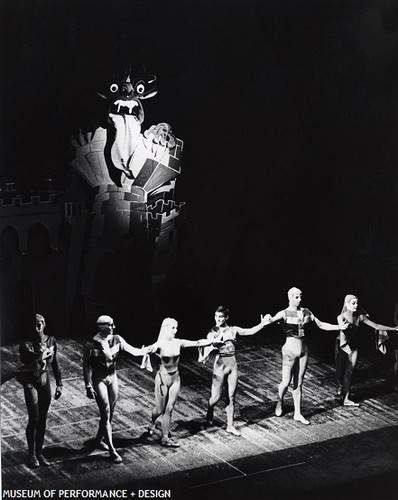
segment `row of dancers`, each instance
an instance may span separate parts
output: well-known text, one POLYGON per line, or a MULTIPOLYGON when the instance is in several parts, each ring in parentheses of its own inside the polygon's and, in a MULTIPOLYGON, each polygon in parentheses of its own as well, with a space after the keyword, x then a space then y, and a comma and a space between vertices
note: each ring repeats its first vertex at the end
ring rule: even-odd
MULTIPOLYGON (((87 397, 96 401, 100 416, 99 428, 92 446, 108 452, 113 463, 121 463, 122 459, 114 446, 112 436, 112 421, 118 396, 117 359, 122 352, 135 356, 144 356, 140 367, 152 370, 149 356, 156 354, 159 359, 159 367, 155 377, 155 401, 147 434, 149 439, 159 437, 162 446, 175 448, 181 446, 170 434, 172 413, 181 387, 181 381, 178 368, 181 349, 187 347, 199 347, 199 361, 206 362, 211 352, 215 353, 211 390, 207 411, 205 427, 213 425, 214 409, 221 397, 223 386, 227 387, 226 432, 239 437, 240 433, 234 424, 234 408, 238 377, 238 370, 235 352, 235 343, 238 336, 254 335, 268 325, 277 322, 282 326, 286 337, 282 350, 282 379, 279 385, 275 414, 282 417, 284 397, 292 381, 293 389, 294 420, 305 425, 311 424, 301 413, 302 387, 308 361, 308 352, 306 337, 308 326, 314 322, 319 329, 338 332, 336 344, 336 372, 339 383, 338 391, 344 406, 360 406, 350 396, 352 374, 358 357, 358 332, 362 323, 384 333, 384 341, 388 336, 387 332, 397 331, 398 327, 391 327, 374 323, 359 306, 357 296, 349 294, 345 297, 343 309, 335 325, 320 320, 307 308, 301 307, 302 291, 293 286, 288 292, 288 307, 273 315, 269 314, 261 315, 260 323, 250 328, 228 325, 229 311, 225 306, 217 307, 214 317, 215 324, 208 333, 207 337, 199 340, 189 340, 176 338, 178 323, 174 318, 164 318, 157 341, 151 345, 138 348, 132 346, 122 337, 114 333, 115 325, 112 317, 103 314, 97 319, 97 334, 85 344, 83 354, 83 373, 87 397)), ((62 396, 62 381, 55 338, 45 334, 45 318, 37 313, 35 339, 20 343, 20 356, 24 367, 18 370, 18 380, 22 383, 28 414, 26 433, 29 455, 28 464, 33 467, 50 464, 43 454, 43 445, 48 411, 51 400, 49 365, 52 369, 56 381, 55 400, 62 396)), ((398 354, 397 335, 389 333, 395 343, 396 362, 394 366, 394 374, 398 378, 398 354)))

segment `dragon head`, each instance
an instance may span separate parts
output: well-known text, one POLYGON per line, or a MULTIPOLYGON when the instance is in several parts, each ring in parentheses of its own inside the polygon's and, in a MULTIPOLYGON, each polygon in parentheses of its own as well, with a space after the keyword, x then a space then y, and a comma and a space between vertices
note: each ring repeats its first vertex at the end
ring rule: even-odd
POLYGON ((128 65, 108 80, 105 91, 97 91, 96 94, 107 101, 108 109, 107 113, 108 123, 107 127, 108 137, 105 152, 106 161, 110 172, 115 168, 124 172, 127 177, 131 179, 134 177, 130 167, 134 153, 141 139, 141 128, 145 115, 141 101, 157 94, 156 79, 155 75, 147 75, 143 68, 138 69, 128 65))
POLYGON ((143 107, 140 101, 154 96, 157 92, 155 75, 145 75, 144 71, 141 76, 137 77, 131 66, 118 76, 114 74, 107 89, 103 92, 96 92, 100 97, 107 100, 110 104, 109 113, 119 115, 131 116, 141 124, 144 119, 144 112, 143 107))

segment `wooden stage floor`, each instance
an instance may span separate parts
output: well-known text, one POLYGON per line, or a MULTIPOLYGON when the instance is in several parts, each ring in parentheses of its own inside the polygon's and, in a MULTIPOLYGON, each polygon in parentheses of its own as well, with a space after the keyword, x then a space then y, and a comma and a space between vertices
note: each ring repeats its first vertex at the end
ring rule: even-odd
MULTIPOLYGON (((154 374, 139 368, 139 359, 124 357, 119 363, 120 394, 113 425, 115 443, 124 461, 119 465, 112 464, 103 451, 91 452, 83 443, 95 435, 98 423, 98 413, 96 403, 86 398, 82 374, 81 359, 83 339, 59 339, 64 388, 62 398, 51 403, 45 445, 45 454, 53 462, 52 466, 32 469, 26 465, 25 427, 27 420, 22 388, 14 378, 2 384, 1 400, 2 490, 103 489, 125 488, 139 497, 144 489, 165 489, 171 491, 171 498, 206 498, 227 495, 231 498, 301 498, 390 498, 396 498, 396 488, 391 488, 391 481, 398 476, 398 393, 393 391, 391 380, 393 359, 390 353, 384 356, 377 352, 361 352, 354 380, 353 397, 361 404, 359 408, 345 408, 337 398, 332 356, 326 356, 323 349, 310 351, 310 359, 303 392, 303 414, 312 421, 309 427, 293 421, 291 392, 287 393, 284 416, 274 417, 275 396, 281 369, 280 339, 268 337, 266 342, 258 335, 236 345, 239 370, 236 416, 236 424, 243 434, 239 438, 225 432, 224 399, 216 409, 214 427, 204 430, 201 426, 204 420, 211 381, 211 365, 201 365, 196 360, 196 349, 184 349, 180 363, 182 388, 173 417, 173 434, 182 443, 179 449, 164 448, 156 441, 149 442, 145 436, 153 401, 153 384, 154 374)), ((3 371, 20 365, 17 345, 1 347, 3 371)))

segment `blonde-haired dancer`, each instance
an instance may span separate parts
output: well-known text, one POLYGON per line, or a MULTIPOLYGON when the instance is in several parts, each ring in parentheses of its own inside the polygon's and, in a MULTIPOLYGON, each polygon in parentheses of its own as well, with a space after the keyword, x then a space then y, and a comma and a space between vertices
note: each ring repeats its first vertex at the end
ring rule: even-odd
POLYGON ((359 306, 358 298, 352 294, 348 294, 345 298, 341 314, 336 318, 340 327, 340 332, 336 341, 336 374, 339 384, 338 395, 343 396, 343 406, 358 406, 360 405, 350 399, 350 393, 352 376, 357 360, 360 323, 363 323, 377 330, 392 331, 398 329, 398 327, 391 327, 377 324, 370 320, 367 315, 359 306))
POLYGON ((152 434, 158 422, 161 426, 161 444, 166 447, 178 447, 180 443, 170 438, 170 429, 172 413, 181 387, 181 382, 178 367, 181 349, 187 347, 200 347, 212 343, 206 339, 194 341, 176 338, 178 323, 174 318, 165 318, 162 322, 157 342, 150 347, 151 351, 156 353, 160 360, 160 365, 157 373, 155 377, 155 405, 152 411, 152 424, 148 430, 149 434, 152 434))

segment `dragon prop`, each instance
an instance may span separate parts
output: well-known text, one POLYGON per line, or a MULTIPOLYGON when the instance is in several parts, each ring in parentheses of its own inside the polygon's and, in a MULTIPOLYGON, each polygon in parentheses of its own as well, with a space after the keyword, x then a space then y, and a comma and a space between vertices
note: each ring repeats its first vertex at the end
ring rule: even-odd
MULTIPOLYGON (((172 133, 171 126, 167 123, 160 123, 150 127, 142 133, 142 126, 145 116, 142 101, 157 95, 156 76, 148 75, 144 71, 138 72, 130 66, 117 74, 113 74, 104 90, 94 92, 105 104, 105 109, 101 118, 96 124, 81 128, 80 134, 74 138, 73 144, 77 151, 76 160, 71 163, 76 168, 92 187, 112 181, 118 186, 135 184, 142 187, 142 169, 150 163, 149 171, 154 169, 154 164, 159 164, 171 168, 175 173, 169 172, 162 179, 164 183, 179 173, 179 158, 182 147, 182 142, 175 138, 172 133), (103 160, 98 158, 97 165, 91 165, 92 158, 88 157, 88 149, 90 153, 100 153, 102 148, 103 160), (141 172, 141 180, 137 180, 141 172), (99 175, 99 170, 102 174, 102 179, 99 175)), ((155 187, 152 182, 150 189, 155 187)))
POLYGON ((144 120, 144 109, 140 101, 154 96, 157 92, 156 83, 156 77, 152 75, 145 77, 134 78, 131 69, 119 80, 111 83, 107 94, 98 93, 98 95, 111 103, 108 116, 110 121, 114 128, 114 135, 110 149, 110 158, 113 166, 123 172, 128 179, 134 179, 138 174, 140 167, 139 163, 134 160, 134 154, 142 142, 147 150, 155 157, 161 158, 165 150, 175 147, 175 140, 171 133, 171 127, 166 123, 153 126, 141 137, 141 125, 144 120))
POLYGON ((181 140, 173 136, 170 125, 163 123, 151 126, 143 132, 144 111, 142 101, 154 96, 157 92, 155 76, 137 72, 130 67, 109 79, 103 90, 90 93, 93 102, 78 100, 85 105, 88 112, 79 114, 79 132, 72 137, 75 156, 71 164, 96 194, 89 209, 93 221, 86 228, 88 245, 84 253, 81 277, 81 294, 85 297, 86 309, 96 314, 113 301, 119 305, 123 303, 127 311, 133 302, 144 308, 164 285, 175 266, 177 238, 176 220, 183 204, 174 201, 174 190, 177 177, 181 170, 180 161, 183 145, 181 140), (109 295, 109 284, 118 276, 116 289, 109 295), (153 283, 148 298, 144 292, 147 282, 153 283), (128 294, 119 295, 120 290, 128 290, 128 294))

